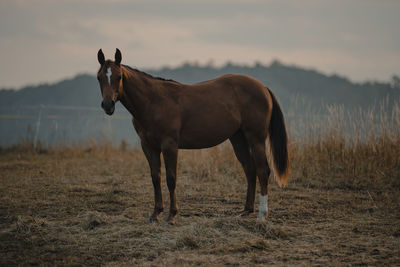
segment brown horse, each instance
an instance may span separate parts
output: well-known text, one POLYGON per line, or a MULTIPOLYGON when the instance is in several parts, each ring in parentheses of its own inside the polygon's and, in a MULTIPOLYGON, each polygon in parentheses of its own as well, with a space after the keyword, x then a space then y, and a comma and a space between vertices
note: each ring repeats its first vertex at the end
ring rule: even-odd
POLYGON ((166 171, 166 178, 170 196, 170 210, 166 224, 174 224, 174 218, 178 211, 175 191, 177 176, 177 161, 178 149, 197 149, 215 146, 229 139, 236 155, 244 170, 247 180, 247 196, 243 214, 248 214, 254 211, 254 206, 257 175, 261 188, 259 214, 259 219, 264 220, 267 213, 267 202, 268 180, 270 172, 266 154, 266 140, 269 139, 270 149, 269 157, 275 176, 280 186, 287 185, 289 173, 287 142, 287 136, 283 114, 275 97, 269 89, 255 79, 242 75, 230 74, 192 85, 187 85, 171 80, 155 78, 150 75, 121 64, 121 52, 116 48, 115 61, 106 60, 101 48, 98 52, 98 60, 101 66, 97 74, 103 99, 101 105, 108 116, 113 114, 116 102, 120 101, 131 114, 134 127, 140 137, 142 149, 149 163, 154 190, 155 204, 154 210, 148 222, 158 221, 158 216, 163 210, 160 169, 161 165, 160 154, 163 154, 166 171))

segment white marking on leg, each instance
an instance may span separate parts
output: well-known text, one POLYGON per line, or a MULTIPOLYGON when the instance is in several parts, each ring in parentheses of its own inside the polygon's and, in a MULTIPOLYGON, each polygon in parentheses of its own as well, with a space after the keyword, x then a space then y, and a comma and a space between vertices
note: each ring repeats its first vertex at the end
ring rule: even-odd
POLYGON ((267 215, 268 209, 268 195, 262 196, 260 193, 260 199, 259 212, 258 219, 260 220, 264 220, 266 215, 267 215))
POLYGON ((110 78, 112 74, 111 69, 111 68, 110 66, 107 70, 107 74, 106 75, 108 79, 108 82, 111 86, 111 82, 110 78))

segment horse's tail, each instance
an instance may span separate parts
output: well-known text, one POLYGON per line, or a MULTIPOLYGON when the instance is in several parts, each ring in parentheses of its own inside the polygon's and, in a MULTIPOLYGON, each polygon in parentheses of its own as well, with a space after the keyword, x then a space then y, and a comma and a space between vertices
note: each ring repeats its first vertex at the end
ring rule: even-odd
POLYGON ((269 126, 269 141, 270 153, 272 156, 272 166, 274 173, 275 178, 280 186, 286 186, 288 183, 290 169, 289 165, 288 146, 288 141, 284 118, 282 111, 278 102, 276 98, 272 92, 268 89, 272 99, 273 105, 272 109, 272 113, 269 126))

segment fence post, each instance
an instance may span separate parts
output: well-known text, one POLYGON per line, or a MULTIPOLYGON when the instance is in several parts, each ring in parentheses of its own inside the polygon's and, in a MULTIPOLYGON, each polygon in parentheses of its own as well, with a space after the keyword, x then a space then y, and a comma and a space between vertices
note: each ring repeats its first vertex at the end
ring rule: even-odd
POLYGON ((35 150, 36 150, 37 145, 38 137, 40 127, 42 112, 42 108, 45 106, 41 105, 40 106, 38 117, 38 120, 37 120, 35 133, 33 145, 35 150))

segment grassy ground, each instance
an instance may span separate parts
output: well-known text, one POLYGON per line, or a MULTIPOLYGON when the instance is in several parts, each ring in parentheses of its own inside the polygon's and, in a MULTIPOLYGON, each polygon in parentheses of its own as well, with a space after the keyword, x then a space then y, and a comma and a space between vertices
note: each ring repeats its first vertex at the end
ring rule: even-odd
MULTIPOLYGON (((287 188, 281 189, 271 180, 269 196, 269 216, 266 222, 256 222, 256 214, 245 219, 239 216, 245 201, 246 184, 243 172, 228 145, 206 150, 182 151, 179 158, 177 195, 180 212, 175 226, 166 227, 161 224, 145 224, 153 208, 153 190, 148 167, 141 151, 107 146, 89 146, 81 148, 61 148, 35 151, 20 147, 0 151, 0 265, 33 264, 56 265, 106 265, 110 266, 133 265, 165 266, 184 265, 301 265, 398 265, 400 261, 400 188, 399 184, 400 144, 397 140, 379 143, 374 148, 364 145, 348 146, 325 139, 326 143, 316 142, 305 145, 291 144, 292 178, 287 188)), ((167 187, 163 177, 164 207, 168 207, 167 187)))

